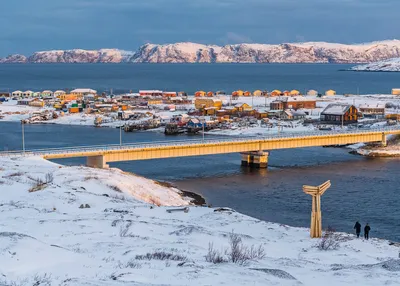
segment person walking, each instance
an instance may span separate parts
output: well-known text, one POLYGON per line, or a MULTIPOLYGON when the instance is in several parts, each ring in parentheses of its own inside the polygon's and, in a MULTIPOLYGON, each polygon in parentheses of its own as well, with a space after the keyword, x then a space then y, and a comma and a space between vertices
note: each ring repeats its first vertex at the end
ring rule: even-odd
POLYGON ((369 238, 369 233, 371 229, 368 223, 367 223, 364 229, 364 237, 367 241, 369 238))
POLYGON ((355 224, 354 228, 356 231, 357 238, 359 238, 361 231, 361 225, 358 220, 355 224))

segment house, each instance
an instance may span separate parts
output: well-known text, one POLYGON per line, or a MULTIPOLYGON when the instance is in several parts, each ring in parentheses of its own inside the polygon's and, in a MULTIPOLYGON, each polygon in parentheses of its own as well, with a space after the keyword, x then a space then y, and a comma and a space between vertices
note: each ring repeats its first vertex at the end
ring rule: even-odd
POLYGON ((34 93, 33 91, 29 90, 28 90, 24 92, 23 91, 22 96, 27 97, 32 97, 34 93))
POLYGON ((32 96, 34 97, 38 97, 37 98, 41 96, 41 92, 34 92, 32 96))
MULTIPOLYGON (((145 96, 150 97, 150 96, 154 97, 159 97, 157 96, 162 97, 163 95, 163 91, 159 90, 139 90, 139 95, 142 97, 147 97, 145 96)), ((175 95, 176 97, 176 94, 175 95)))
POLYGON ((44 107, 44 103, 45 103, 44 101, 38 98, 33 98, 35 99, 31 99, 28 103, 29 106, 38 107, 44 107))
POLYGON ((170 98, 171 97, 176 97, 177 95, 177 93, 175 92, 162 92, 162 97, 170 98))
POLYGON ((205 108, 214 107, 218 109, 216 110, 220 110, 222 106, 222 100, 218 99, 210 98, 196 98, 194 104, 195 104, 195 108, 200 110, 205 108))
POLYGON ((320 116, 321 121, 328 123, 335 124, 346 124, 353 123, 357 122, 358 118, 358 111, 356 107, 352 105, 346 104, 331 103, 321 112, 321 118, 320 116))
POLYGON ((237 96, 235 97, 242 96, 244 95, 244 91, 242 90, 237 90, 238 91, 234 91, 232 94, 232 96, 237 96))
POLYGON ((262 96, 263 94, 264 93, 260 90, 256 90, 253 92, 253 96, 262 96))
POLYGON ((79 89, 75 89, 70 92, 70 94, 75 95, 79 97, 82 97, 87 94, 97 94, 97 91, 92 89, 86 88, 77 88, 79 89))
POLYGON ((287 109, 283 111, 282 111, 279 116, 281 118, 279 119, 286 120, 293 120, 293 114, 292 110, 287 109))
POLYGON ((318 91, 314 90, 309 90, 308 92, 307 90, 307 95, 310 96, 318 96, 318 91))
POLYGON ((325 93, 326 96, 332 96, 336 95, 336 91, 335 91, 331 89, 332 90, 327 90, 325 93))
POLYGON ((15 97, 21 97, 23 93, 23 92, 19 90, 15 90, 17 91, 12 92, 12 96, 15 97))
POLYGON ((285 96, 290 96, 290 91, 286 90, 283 92, 284 97, 285 96))
POLYGON ((283 93, 279 90, 274 90, 271 92, 271 96, 279 96, 283 93))
POLYGON ((6 98, 10 97, 10 93, 8 92, 0 92, 0 97, 3 97, 5 98, 8 97, 6 98))
POLYGON ((60 95, 65 94, 66 94, 66 92, 62 90, 57 90, 53 93, 54 97, 57 97, 57 99, 60 95))
POLYGON ((210 116, 217 115, 217 111, 218 111, 216 107, 208 107, 203 109, 204 113, 204 115, 208 115, 210 116))
POLYGON ((93 102, 95 99, 95 95, 93 94, 87 94, 83 96, 83 100, 86 101, 88 101, 93 102))
POLYGON ((29 105, 30 101, 34 100, 31 98, 21 98, 23 99, 19 99, 17 102, 18 105, 29 105))
POLYGON ((296 90, 291 90, 290 93, 291 96, 296 96, 300 95, 300 91, 296 90))
POLYGON ((203 97, 207 94, 206 93, 205 91, 198 91, 196 92, 195 93, 195 97, 203 97))
POLYGON ((209 92, 208 91, 206 95, 208 96, 206 97, 213 97, 214 96, 214 92, 210 91, 209 92))
POLYGON ((65 101, 70 101, 77 100, 79 96, 79 98, 83 97, 78 95, 79 94, 61 94, 59 97, 60 100, 65 101))
POLYGON ((53 92, 50 90, 46 90, 42 91, 40 95, 43 97, 46 97, 53 96, 53 92))
POLYGON ((400 95, 400 88, 393 88, 392 91, 392 95, 400 95))
POLYGON ((216 95, 226 95, 226 92, 224 91, 218 91, 217 90, 216 95))
POLYGON ((284 110, 285 108, 284 102, 281 100, 275 100, 270 103, 270 109, 273 110, 284 110))
POLYGON ((202 122, 198 119, 196 118, 192 118, 187 122, 187 126, 191 128, 202 128, 204 123, 204 127, 206 127, 206 122, 202 122))
POLYGON ((243 96, 248 97, 252 95, 253 94, 249 91, 245 91, 243 94, 243 96))
POLYGON ((163 103, 164 102, 160 99, 149 99, 147 102, 148 105, 159 105, 163 103))
POLYGON ((385 104, 381 103, 376 103, 378 104, 369 104, 361 105, 359 108, 359 110, 363 115, 365 117, 384 118, 385 116, 385 104))
POLYGON ((236 110, 240 112, 248 112, 253 110, 253 109, 249 104, 245 103, 239 103, 235 105, 236 110))

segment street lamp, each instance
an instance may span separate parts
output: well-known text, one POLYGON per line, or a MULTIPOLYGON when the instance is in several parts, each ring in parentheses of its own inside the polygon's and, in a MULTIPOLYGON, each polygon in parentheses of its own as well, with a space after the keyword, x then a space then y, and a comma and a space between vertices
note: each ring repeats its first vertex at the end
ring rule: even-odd
POLYGON ((24 121, 21 121, 22 127, 22 143, 23 153, 25 156, 25 143, 24 128, 24 121))
POLYGON ((120 127, 120 146, 122 146, 122 124, 120 127))

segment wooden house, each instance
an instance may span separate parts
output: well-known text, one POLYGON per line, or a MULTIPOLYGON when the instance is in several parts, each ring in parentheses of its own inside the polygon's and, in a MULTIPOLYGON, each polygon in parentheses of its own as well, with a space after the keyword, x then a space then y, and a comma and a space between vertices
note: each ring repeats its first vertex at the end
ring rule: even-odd
POLYGON ((260 95, 261 97, 263 92, 260 90, 256 90, 253 92, 253 96, 259 97, 260 95))
POLYGON ((249 91, 245 91, 243 94, 243 96, 248 97, 249 97, 253 94, 249 91))
POLYGON ((222 100, 213 98, 196 98, 194 103, 196 109, 201 110, 205 108, 215 107, 218 110, 220 110, 222 106, 222 100))
POLYGON ((391 93, 393 94, 391 95, 400 95, 400 88, 393 88, 391 93))
POLYGON ((206 93, 205 91, 198 91, 196 92, 195 93, 195 97, 203 97, 207 94, 206 93))
POLYGON ((318 96, 318 91, 314 90, 308 90, 307 93, 308 96, 318 96))
POLYGON ((208 96, 206 97, 213 97, 214 96, 214 92, 210 91, 209 92, 208 91, 206 95, 208 96))
POLYGON ((300 95, 300 91, 296 90, 291 90, 290 93, 291 96, 296 96, 300 95))
POLYGON ((276 97, 274 96, 279 96, 283 93, 279 90, 274 90, 271 92, 271 96, 276 97))
POLYGON ((336 91, 331 89, 332 90, 327 90, 325 93, 326 96, 332 96, 336 95, 336 91))
POLYGON ((284 102, 281 100, 275 100, 270 103, 270 109, 273 110, 283 110, 285 109, 284 102))
POLYGON ((379 103, 375 104, 366 104, 359 106, 359 110, 363 115, 364 117, 383 118, 385 117, 385 104, 383 103, 379 103))
POLYGON ((344 104, 332 103, 327 106, 321 113, 321 114, 320 118, 322 122, 333 124, 346 124, 353 123, 357 122, 358 118, 358 111, 356 107, 352 105, 344 104))
POLYGON ((249 104, 245 103, 239 103, 235 105, 236 110, 239 112, 248 112, 253 110, 253 109, 249 104))
POLYGON ((23 93, 22 91, 18 90, 14 91, 12 93, 13 98, 14 97, 21 97, 23 93))

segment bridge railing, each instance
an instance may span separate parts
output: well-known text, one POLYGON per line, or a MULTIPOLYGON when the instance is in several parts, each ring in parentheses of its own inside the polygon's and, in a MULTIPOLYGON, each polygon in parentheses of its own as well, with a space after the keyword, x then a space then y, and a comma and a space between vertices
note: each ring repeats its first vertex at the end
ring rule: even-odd
POLYGON ((106 151, 129 149, 153 148, 169 146, 195 145, 204 144, 212 144, 230 142, 250 142, 254 141, 282 139, 307 137, 348 134, 358 134, 380 132, 400 131, 400 127, 386 127, 382 128, 350 130, 317 131, 290 132, 292 133, 284 132, 277 134, 273 134, 266 136, 265 135, 261 136, 240 136, 230 137, 230 136, 214 138, 208 138, 204 140, 199 139, 177 140, 173 140, 149 142, 138 142, 121 144, 94 145, 84 146, 79 146, 55 148, 38 149, 26 150, 24 153, 22 150, 14 151, 6 151, 0 152, 0 156, 15 155, 47 155, 65 153, 74 153, 106 151))

